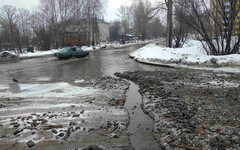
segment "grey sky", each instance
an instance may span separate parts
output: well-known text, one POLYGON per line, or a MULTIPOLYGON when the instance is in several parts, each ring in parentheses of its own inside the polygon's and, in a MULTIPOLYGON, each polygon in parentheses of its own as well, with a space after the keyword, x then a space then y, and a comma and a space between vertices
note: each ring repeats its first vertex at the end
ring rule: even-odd
MULTIPOLYGON (((107 10, 105 12, 105 20, 108 21, 112 21, 118 19, 117 14, 119 7, 122 5, 128 6, 131 5, 132 1, 135 1, 133 0, 108 0, 107 10)), ((24 9, 34 10, 34 6, 35 7, 39 4, 39 0, 0 0, 0 7, 2 7, 4 5, 12 5, 17 7, 18 8, 26 8, 24 9)), ((150 0, 153 1, 157 1, 155 0, 150 0)))

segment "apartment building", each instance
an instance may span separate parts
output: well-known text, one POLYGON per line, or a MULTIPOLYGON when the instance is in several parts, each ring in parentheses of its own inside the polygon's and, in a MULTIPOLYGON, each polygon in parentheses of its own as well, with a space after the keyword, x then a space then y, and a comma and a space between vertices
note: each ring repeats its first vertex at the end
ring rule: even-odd
MULTIPOLYGON (((222 30, 226 29, 227 28, 227 24, 225 24, 220 13, 224 14, 228 19, 228 16, 230 21, 231 13, 231 9, 230 0, 226 0, 224 3, 222 0, 211 0, 210 5, 211 14, 212 14, 210 18, 210 22, 211 26, 210 33, 213 34, 217 32, 224 32, 220 30, 220 26, 219 25, 216 21, 217 20, 222 23, 222 27, 221 25, 222 30), (223 2, 224 7, 222 7, 219 3, 219 1, 223 2), (221 20, 223 21, 219 21, 219 19, 221 20)), ((234 10, 238 12, 238 13, 234 21, 233 35, 240 35, 240 4, 240 0, 236 0, 236 10, 234 10)))

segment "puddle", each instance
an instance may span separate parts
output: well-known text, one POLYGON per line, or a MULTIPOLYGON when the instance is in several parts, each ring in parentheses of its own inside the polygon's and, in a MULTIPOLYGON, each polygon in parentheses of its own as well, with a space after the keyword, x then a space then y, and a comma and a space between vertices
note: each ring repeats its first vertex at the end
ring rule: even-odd
POLYGON ((158 150, 156 149, 161 149, 160 146, 154 138, 152 132, 154 124, 153 120, 146 114, 143 111, 140 106, 142 101, 141 96, 138 91, 139 87, 135 84, 133 82, 129 82, 131 83, 129 91, 127 93, 127 99, 124 108, 128 110, 130 117, 130 123, 128 127, 128 131, 130 132, 130 141, 132 145, 133 148, 138 150, 149 149, 153 149, 158 150))

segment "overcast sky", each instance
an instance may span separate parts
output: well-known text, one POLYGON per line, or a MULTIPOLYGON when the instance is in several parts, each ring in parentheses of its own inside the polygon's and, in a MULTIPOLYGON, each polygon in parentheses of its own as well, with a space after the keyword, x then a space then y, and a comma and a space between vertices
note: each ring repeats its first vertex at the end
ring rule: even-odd
MULTIPOLYGON (((106 21, 112 21, 118 19, 117 14, 116 14, 120 6, 123 5, 127 6, 131 5, 132 1, 133 0, 108 0, 107 10, 105 10, 105 17, 104 17, 106 21)), ((0 7, 2 7, 4 5, 12 5, 17 7, 18 8, 25 8, 30 10, 34 10, 34 7, 38 6, 39 0, 0 0, 0 7)), ((154 1, 156 0, 152 0, 150 1, 154 1)))

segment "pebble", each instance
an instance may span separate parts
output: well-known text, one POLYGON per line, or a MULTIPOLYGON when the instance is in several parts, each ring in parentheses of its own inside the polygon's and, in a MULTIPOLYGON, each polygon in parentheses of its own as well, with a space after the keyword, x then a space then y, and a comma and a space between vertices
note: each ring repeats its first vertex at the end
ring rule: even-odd
POLYGON ((75 114, 71 117, 74 118, 80 117, 80 114, 75 114))
POLYGON ((78 124, 75 122, 71 122, 70 121, 69 126, 73 126, 78 124))
POLYGON ((233 74, 233 79, 215 76, 215 73, 210 73, 207 77, 201 72, 193 72, 178 70, 169 71, 167 68, 166 70, 156 71, 140 71, 120 73, 114 74, 118 77, 127 79, 133 81, 137 81, 140 89, 139 91, 142 96, 143 94, 142 109, 154 118, 155 129, 161 129, 155 131, 155 138, 161 143, 164 138, 166 142, 164 145, 164 149, 177 149, 180 147, 173 146, 171 142, 177 143, 177 145, 185 145, 189 147, 196 147, 199 149, 225 149, 229 148, 234 149, 238 148, 240 141, 234 137, 239 137, 239 125, 237 121, 234 121, 239 115, 240 108, 236 99, 239 99, 239 89, 231 87, 224 87, 217 85, 206 84, 215 81, 239 83, 240 77, 237 75, 233 74), (222 127, 215 128, 215 126, 220 126, 222 127), (222 110, 229 110, 227 112, 222 110))
POLYGON ((26 143, 30 149, 32 147, 36 144, 31 140, 26 143))
POLYGON ((66 134, 62 133, 61 133, 57 136, 62 137, 66 134))

